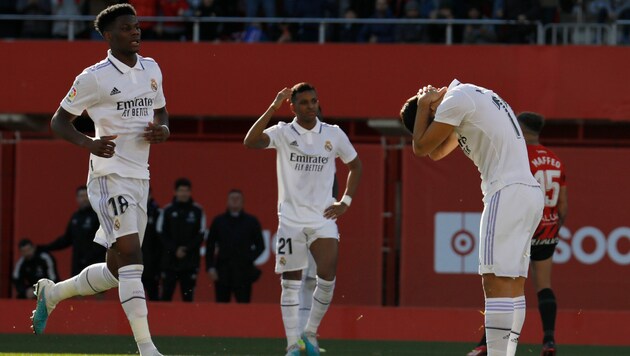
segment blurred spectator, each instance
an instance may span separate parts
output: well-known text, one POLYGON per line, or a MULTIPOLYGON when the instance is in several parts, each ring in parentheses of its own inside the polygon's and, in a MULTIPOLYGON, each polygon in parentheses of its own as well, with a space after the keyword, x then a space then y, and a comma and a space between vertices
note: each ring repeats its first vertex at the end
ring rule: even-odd
POLYGON ((93 241, 96 233, 100 226, 97 215, 92 208, 89 201, 86 186, 79 186, 76 190, 76 201, 79 209, 73 213, 70 220, 67 225, 65 233, 52 242, 46 245, 39 246, 38 249, 42 251, 48 252, 60 250, 72 246, 72 258, 71 275, 78 275, 83 269, 92 264, 105 262, 106 248, 93 241))
POLYGON ((244 30, 241 34, 239 39, 241 42, 248 43, 264 42, 268 40, 267 36, 264 32, 260 23, 251 23, 246 26, 244 30))
MULTIPOLYGON (((431 10, 429 14, 429 18, 438 20, 455 19, 454 12, 452 2, 448 0, 437 0, 435 7, 431 10)), ((429 42, 434 43, 446 43, 446 25, 428 25, 427 28, 427 33, 429 42)))
MULTIPOLYGON (((185 22, 168 22, 157 23, 156 28, 156 32, 159 38, 166 40, 171 40, 182 41, 186 40, 186 30, 187 26, 185 22)), ((159 5, 159 15, 167 17, 182 17, 186 15, 189 9, 188 1, 184 0, 160 0, 159 5)))
POLYGON ((142 276, 142 283, 145 288, 147 298, 152 301, 160 300, 159 289, 161 275, 162 243, 156 229, 156 225, 160 214, 160 210, 158 205, 153 198, 151 189, 150 187, 147 208, 147 224, 142 245, 142 249, 144 270, 142 276))
POLYGON ((21 257, 18 260, 14 268, 12 277, 16 290, 17 298, 22 299, 34 299, 33 286, 40 278, 47 278, 55 282, 58 281, 58 276, 55 263, 54 258, 47 253, 36 250, 31 240, 27 239, 22 239, 18 244, 21 257))
MULTIPOLYGON (((424 31, 424 26, 420 24, 402 24, 397 26, 396 31, 396 41, 406 43, 418 43, 423 41, 424 31)), ((410 0, 405 3, 404 8, 404 19, 420 19, 420 10, 418 2, 414 0, 410 0)))
POLYGON ((264 17, 276 17, 276 0, 246 0, 246 17, 259 17, 260 13, 259 12, 262 8, 264 17))
MULTIPOLYGON (((0 38, 16 38, 20 35, 19 31, 21 27, 20 21, 4 20, 0 22, 0 38)), ((16 8, 16 4, 15 0, 0 0, 0 14, 15 15, 17 11, 16 8)))
MULTIPOLYGON (((284 0, 286 15, 295 18, 318 18, 337 17, 336 4, 334 1, 328 0, 284 0)), ((303 42, 317 42, 319 38, 319 24, 314 23, 306 24, 294 24, 293 37, 296 41, 303 42)))
MULTIPOLYGON (((129 3, 134 6, 136 10, 137 16, 142 17, 153 17, 158 15, 158 0, 130 0, 129 3)), ((156 23, 152 21, 140 21, 141 36, 142 40, 149 40, 156 39, 157 35, 155 29, 156 23)))
MULTIPOLYGON (((51 26, 50 21, 36 20, 24 20, 22 23, 21 37, 26 38, 50 38, 51 34, 51 26)), ((50 15, 52 10, 51 5, 51 0, 18 0, 16 6, 17 13, 25 15, 50 15)))
MULTIPOLYGON (((496 36, 492 25, 475 24, 473 25, 464 25, 463 41, 461 42, 468 44, 483 44, 492 43, 496 40, 496 36)), ((468 10, 468 15, 467 19, 474 20, 486 19, 482 14, 479 8, 475 7, 470 7, 468 10)))
MULTIPOLYGON (((395 36, 395 24, 365 24, 362 29, 360 35, 360 41, 374 43, 390 43, 394 42, 395 36)), ((392 19, 394 18, 387 2, 387 0, 376 0, 374 14, 370 17, 373 19, 392 19)))
MULTIPOLYGON (((199 4, 193 8, 193 16, 200 17, 204 18, 224 16, 220 7, 217 0, 201 0, 199 4)), ((204 23, 200 23, 200 40, 205 41, 214 41, 218 39, 220 35, 221 27, 219 23, 210 23, 206 22, 204 23)))
MULTIPOLYGON (((52 0, 53 5, 52 14, 54 15, 77 16, 82 15, 81 10, 83 7, 83 0, 52 0)), ((68 38, 69 28, 69 21, 54 21, 52 27, 52 35, 56 38, 68 38)), ((79 21, 73 22, 74 29, 73 29, 75 37, 82 37, 83 33, 86 29, 86 23, 79 21)))
POLYGON ((541 11, 540 14, 540 19, 543 24, 553 23, 557 22, 558 16, 558 12, 560 4, 560 0, 540 0, 541 11))
MULTIPOLYGON (((622 20, 630 20, 630 0, 623 0, 618 2, 616 12, 617 19, 622 20)), ((626 25, 621 27, 622 31, 622 36, 620 40, 621 44, 630 44, 630 25, 626 25)))
POLYGON ((194 298, 194 292, 200 261, 200 247, 204 236, 206 224, 206 218, 202 207, 192 200, 191 181, 186 178, 180 178, 175 183, 175 196, 170 204, 166 205, 160 214, 156 227, 157 232, 161 238, 163 246, 163 281, 162 300, 171 301, 178 281, 181 289, 183 301, 192 302, 194 298))
POLYGON ((590 0, 587 4, 586 8, 588 19, 595 22, 600 23, 607 23, 613 20, 614 16, 613 6, 611 0, 590 0))
MULTIPOLYGON (((362 26, 362 25, 355 23, 347 23, 345 24, 341 24, 338 28, 337 41, 347 43, 351 43, 359 41, 359 36, 362 26)), ((351 8, 345 9, 344 18, 347 19, 356 19, 357 15, 355 11, 351 8)))
POLYGON ((540 4, 539 0, 495 0, 495 14, 499 19, 510 20, 515 20, 521 25, 505 25, 499 26, 498 38, 500 42, 507 43, 534 43, 536 39, 536 25, 530 22, 539 20, 540 16, 540 4))
POLYGON ((259 278, 261 271, 254 266, 254 262, 263 251, 264 247, 261 225, 256 217, 247 213, 243 210, 244 200, 243 194, 240 190, 234 189, 228 193, 227 206, 226 212, 215 217, 209 229, 206 256, 206 268, 209 276, 215 285, 215 295, 217 304, 230 302, 232 293, 238 303, 249 303, 251 298, 252 284, 259 278))

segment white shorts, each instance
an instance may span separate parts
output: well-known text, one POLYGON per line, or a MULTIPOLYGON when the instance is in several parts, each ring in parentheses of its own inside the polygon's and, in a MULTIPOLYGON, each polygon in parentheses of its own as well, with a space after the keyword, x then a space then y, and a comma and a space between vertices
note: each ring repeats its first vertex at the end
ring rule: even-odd
MULTIPOLYGON (((310 253, 308 250, 313 242, 319 238, 333 238, 339 240, 339 235, 337 226, 334 220, 326 220, 323 225, 315 228, 309 227, 298 227, 280 222, 278 229, 276 245, 276 259, 275 272, 279 274, 285 272, 303 270, 309 266, 309 257, 310 253)), ((312 266, 315 267, 314 260, 312 266)))
POLYGON ((120 177, 116 174, 97 177, 90 180, 88 184, 88 196, 92 207, 98 216, 100 226, 93 241, 109 249, 115 242, 118 237, 137 233, 142 244, 147 222, 147 214, 146 210, 148 198, 149 180, 120 177))
POLYGON ((531 239, 542 217, 544 201, 541 188, 522 184, 511 184, 497 191, 485 205, 481 216, 479 254, 479 274, 492 274, 503 277, 527 277, 530 258, 531 239))

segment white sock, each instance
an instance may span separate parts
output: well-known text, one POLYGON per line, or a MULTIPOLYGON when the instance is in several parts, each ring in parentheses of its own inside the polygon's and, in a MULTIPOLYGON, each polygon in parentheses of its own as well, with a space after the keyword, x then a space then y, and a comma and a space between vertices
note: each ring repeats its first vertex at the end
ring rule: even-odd
POLYGON ((139 264, 123 266, 118 270, 119 278, 119 296, 121 304, 128 319, 141 356, 155 354, 157 350, 152 341, 149 330, 147 317, 148 313, 143 285, 141 279, 144 266, 139 264))
POLYGON ((82 270, 78 275, 64 281, 57 283, 51 292, 50 297, 52 303, 56 304, 63 300, 76 296, 87 296, 96 294, 118 286, 118 281, 107 268, 106 263, 97 263, 89 266, 82 270))
POLYGON ((290 346, 298 342, 300 332, 298 325, 299 298, 299 294, 302 281, 300 280, 289 280, 281 279, 282 292, 281 295, 281 309, 283 322, 287 339, 287 345, 290 346))
POLYGON ((317 284, 316 279, 312 278, 306 277, 303 281, 302 287, 300 291, 299 321, 299 327, 300 333, 304 332, 311 310, 312 305, 313 301, 313 295, 317 284))
POLYGON ((311 332, 316 334, 322 319, 327 311, 332 300, 335 284, 335 278, 331 281, 327 281, 321 278, 317 277, 317 285, 313 297, 313 303, 310 316, 305 330, 307 332, 311 332))
POLYGON ((485 305, 485 328, 488 351, 488 356, 502 356, 506 355, 508 341, 513 322, 514 306, 512 298, 487 298, 485 305))
POLYGON ((525 296, 521 296, 513 298, 514 308, 513 321, 508 344, 507 351, 507 356, 513 356, 515 355, 522 327, 524 323, 526 314, 526 305, 525 296))

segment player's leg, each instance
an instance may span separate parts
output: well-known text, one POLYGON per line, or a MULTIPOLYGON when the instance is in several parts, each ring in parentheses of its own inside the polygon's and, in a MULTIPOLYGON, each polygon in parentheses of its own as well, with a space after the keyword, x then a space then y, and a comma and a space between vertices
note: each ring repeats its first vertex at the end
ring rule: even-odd
POLYGON ((252 289, 252 283, 250 282, 244 282, 237 285, 233 288, 235 299, 237 303, 250 303, 251 299, 252 289))
MULTIPOLYGON (((538 300, 538 308, 540 313, 544 335, 543 340, 543 354, 547 354, 551 355, 555 354, 555 324, 557 309, 557 304, 555 296, 551 287, 552 257, 550 256, 545 259, 539 260, 532 258, 531 269, 535 288, 537 292, 538 300)), ((551 250, 551 256, 556 245, 540 246, 542 249, 551 250)), ((539 257, 547 257, 545 256, 536 256, 539 257)))
POLYGON ((229 303, 231 299, 231 287, 229 284, 229 282, 220 277, 220 279, 214 283, 215 287, 215 301, 218 303, 229 303))
POLYGON ((187 271, 183 271, 179 272, 179 276, 180 284, 182 292, 182 300, 185 302, 192 302, 194 298, 194 293, 196 286, 197 271, 192 270, 187 271))
POLYGON ((299 294, 302 282, 301 281, 302 270, 307 266, 307 256, 306 237, 301 228, 286 225, 281 222, 277 233, 276 250, 276 262, 275 271, 282 274, 281 283, 282 290, 281 297, 281 309, 283 322, 287 339, 287 355, 299 355, 299 347, 297 343, 300 335, 298 315, 299 313, 299 294))
POLYGON ((542 192, 539 188, 518 184, 514 184, 505 187, 493 195, 485 205, 482 215, 480 239, 480 271, 482 275, 486 302, 486 335, 489 355, 497 354, 510 356, 515 354, 520 334, 525 318, 525 306, 524 286, 529 268, 531 237, 541 218, 543 202, 542 192))
POLYGON ((302 280, 302 287, 300 291, 299 325, 300 333, 304 332, 310 313, 312 307, 313 297, 317 282, 317 267, 312 255, 309 250, 308 257, 308 267, 303 271, 302 280))

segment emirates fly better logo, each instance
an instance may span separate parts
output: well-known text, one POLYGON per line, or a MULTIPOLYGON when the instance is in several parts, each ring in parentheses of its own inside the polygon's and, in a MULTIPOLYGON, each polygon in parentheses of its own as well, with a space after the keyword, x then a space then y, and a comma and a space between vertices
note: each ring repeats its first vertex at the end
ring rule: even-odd
POLYGON ((478 273, 479 263, 478 253, 479 239, 479 229, 481 213, 464 213, 460 212, 448 213, 440 212, 435 214, 435 251, 434 268, 436 273, 467 274, 474 274, 478 273))

